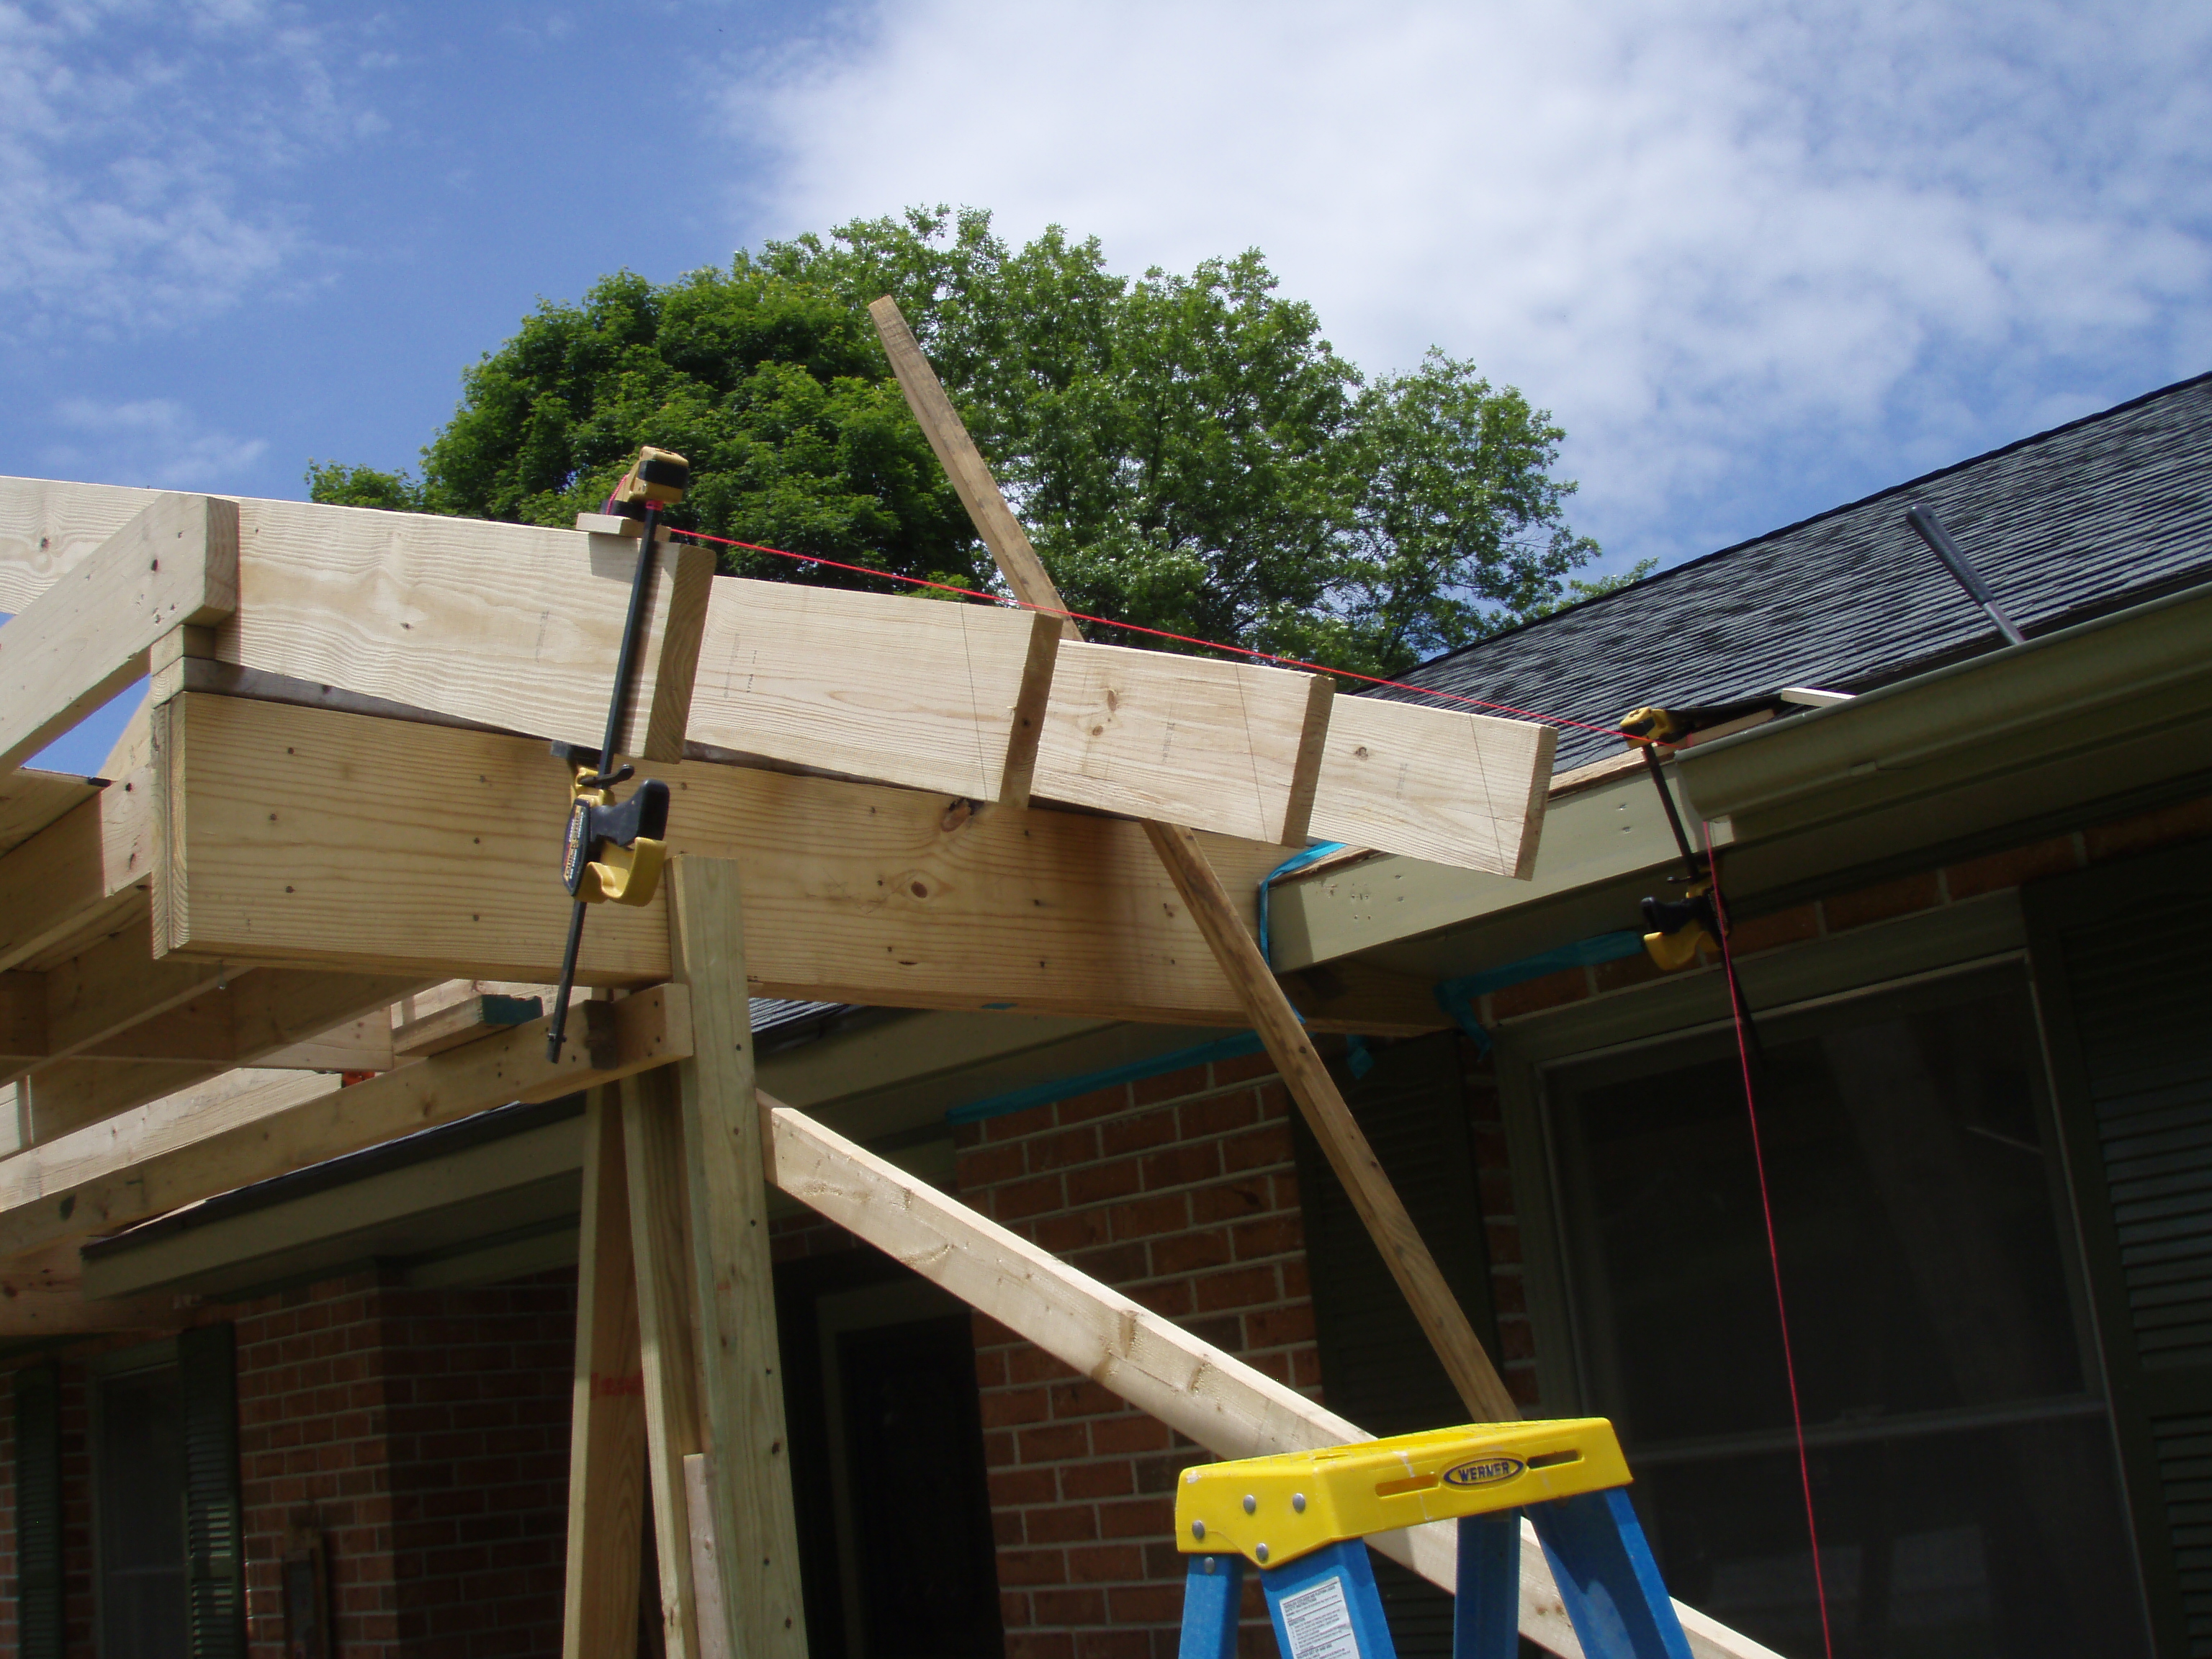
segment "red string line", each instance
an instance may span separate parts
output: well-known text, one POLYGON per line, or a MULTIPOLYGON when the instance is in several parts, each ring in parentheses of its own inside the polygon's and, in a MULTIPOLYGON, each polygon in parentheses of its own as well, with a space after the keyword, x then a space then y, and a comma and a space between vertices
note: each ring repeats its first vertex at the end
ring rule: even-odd
POLYGON ((1311 662, 1292 657, 1211 641, 1083 612, 1044 606, 982 591, 688 530, 668 529, 669 535, 743 549, 795 561, 981 600, 1006 608, 1015 608, 1119 629, 1304 670, 1318 672, 1478 707, 1539 721, 1638 740, 1620 729, 1523 709, 1513 706, 1311 662))
POLYGON ((1710 822, 1703 823, 1710 882, 1724 973, 1738 1048, 1747 1111, 1773 1284, 1808 1537, 1825 1653, 1831 1659, 1834 1654, 1816 1524, 1806 1440, 1769 1187, 1759 1127, 1747 1012, 1735 973, 1710 822))

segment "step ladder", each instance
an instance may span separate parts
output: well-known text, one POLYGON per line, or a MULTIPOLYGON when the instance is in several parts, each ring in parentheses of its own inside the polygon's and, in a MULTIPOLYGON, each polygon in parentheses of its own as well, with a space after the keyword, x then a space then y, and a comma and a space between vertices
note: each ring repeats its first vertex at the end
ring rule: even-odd
POLYGON ((1584 1419, 1470 1425, 1313 1450, 1193 1467, 1180 1480, 1175 1515, 1178 1548, 1189 1558, 1179 1659, 1234 1659, 1244 1563, 1256 1565, 1282 1659, 1396 1659, 1364 1540, 1375 1533, 1445 1519, 1458 1521, 1454 1659, 1516 1659, 1522 1516, 1533 1522, 1587 1659, 1692 1659, 1688 1644, 1625 1488, 1632 1479, 1608 1420, 1584 1419))

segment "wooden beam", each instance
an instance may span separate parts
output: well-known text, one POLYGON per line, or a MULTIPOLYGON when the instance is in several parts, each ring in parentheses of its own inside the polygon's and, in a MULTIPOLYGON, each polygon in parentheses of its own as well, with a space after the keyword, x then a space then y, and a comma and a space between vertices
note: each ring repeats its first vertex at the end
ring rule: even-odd
MULTIPOLYGON (((871 304, 870 313, 909 406, 1014 594, 1024 605, 1051 611, 1065 610, 1058 592, 1047 577, 1019 522, 1016 520, 895 302, 886 295, 871 304)), ((1063 637, 1079 641, 1081 634, 1072 620, 1063 622, 1063 637)))
POLYGON ((155 489, 20 478, 0 479, 0 612, 20 613, 164 493, 155 489))
POLYGON ((1480 1344, 1289 1001, 1243 926, 1194 836, 1178 826, 1147 824, 1152 843, 1224 970, 1237 985, 1254 1026, 1474 1421, 1505 1421, 1519 1418, 1519 1408, 1480 1344))
POLYGON ((664 1649, 668 1659, 700 1659, 702 1650, 693 1554, 680 1543, 696 1535, 685 1476, 686 1462, 704 1446, 688 1212, 690 1201, 683 1125, 674 1069, 665 1066, 634 1075, 620 1085, 641 1348, 642 1382, 664 1649))
POLYGON ((166 633, 180 625, 212 623, 229 615, 236 605, 238 586, 238 514, 234 502, 199 495, 164 495, 148 506, 93 554, 0 628, 0 769, 12 768, 118 693, 144 671, 149 651, 166 633))
POLYGON ((143 1331, 169 1333, 190 1322, 189 1298, 167 1294, 88 1299, 83 1293, 82 1265, 76 1245, 66 1244, 0 1265, 0 1340, 143 1331))
MULTIPOLYGON (((151 899, 136 890, 112 933, 45 973, 46 1058, 57 1058, 85 1052, 188 1001, 219 984, 224 974, 220 965, 154 960, 150 947, 151 899)), ((198 1055, 155 1055, 146 1057, 191 1058, 198 1055)))
POLYGON ((562 1659, 592 1659, 634 1651, 637 1635, 646 1460, 643 1384, 621 1106, 615 1085, 592 1091, 586 1115, 563 1619, 562 1659))
MULTIPOLYGON (((238 613, 220 629, 167 638, 154 701, 201 685, 255 696, 310 696, 583 743, 597 743, 635 556, 635 538, 310 503, 239 501, 238 613)), ((1035 623, 977 605, 939 606, 848 591, 711 577, 711 557, 694 544, 661 547, 624 748, 673 758, 678 726, 690 742, 794 764, 1018 805, 1025 727, 1016 713, 1045 697, 1048 659, 1024 647, 981 649, 985 637, 1030 641, 1035 623), (888 617, 915 636, 878 650, 871 644, 888 617)), ((1163 815, 1221 833, 1297 839, 1309 793, 1322 800, 1320 745, 1285 744, 1279 670, 1102 646, 1109 680, 1060 711, 1053 768, 1071 804, 1163 815), (1095 717, 1103 689, 1133 711, 1115 720, 1095 717), (1144 793, 1122 796, 1113 781, 1143 783, 1144 793), (1220 775, 1208 775, 1210 756, 1231 761, 1220 775), (1255 781, 1224 792, 1223 777, 1255 781)), ((1030 559, 1017 592, 1037 592, 1036 560, 978 458, 971 481, 994 553, 1030 559)), ((1512 793, 1493 763, 1489 793, 1453 799, 1451 811, 1475 812, 1512 793)), ((113 492, 78 485, 87 516, 106 520, 113 492)), ((1366 840, 1393 851, 1392 817, 1382 815, 1366 840)), ((0 519, 11 495, 33 487, 0 479, 0 519)), ((1429 833, 1424 844, 1449 852, 1455 841, 1429 833)), ((947 404, 948 429, 974 454, 947 404)))
POLYGON ((1302 843, 1307 832, 1333 697, 1333 684, 1322 676, 1207 659, 1064 641, 1038 757, 1035 788, 1040 797, 1091 808, 1174 819, 1219 833, 1269 843, 1302 843))
POLYGON ((390 1048, 396 1056, 415 1058, 441 1053, 544 1016, 546 1000, 477 992, 462 1000, 404 1023, 391 1030, 390 1048))
POLYGON ((1557 745, 1556 728, 1531 720, 1503 719, 1368 696, 1339 698, 1333 712, 1320 766, 1310 830, 1316 837, 1527 880, 1532 878, 1557 745))
POLYGON ((1010 732, 997 799, 1007 805, 1025 807, 1030 804, 1039 750, 1057 664, 1061 623, 1045 612, 1031 612, 1029 645, 1012 711, 1010 732))
MULTIPOLYGON (((1240 1005, 1135 825, 1091 815, 988 809, 914 792, 699 763, 643 769, 672 784, 671 851, 738 860, 746 892, 752 993, 891 1006, 1012 1009, 1215 1025, 1238 1022, 1240 1005)), ((203 957, 544 982, 556 977, 568 910, 549 850, 566 796, 556 763, 533 741, 190 694, 164 707, 187 737, 166 745, 173 806, 155 912, 170 917, 167 949, 203 957)), ((650 983, 670 975, 664 897, 644 908, 601 906, 584 936, 584 983, 650 983)), ((1423 987, 1377 985, 1372 996, 1356 993, 1316 1015, 1328 1028, 1387 1034, 1439 1029, 1444 1021, 1423 987)), ((1245 902, 1284 853, 1275 848, 1219 842, 1209 844, 1245 902)))
POLYGON ((97 794, 104 785, 98 780, 21 768, 0 772, 0 856, 97 794))
POLYGON ((77 939, 113 930, 132 907, 127 890, 150 879, 156 836, 152 789, 154 773, 150 769, 114 783, 72 809, 0 858, 0 970, 27 964, 41 968, 43 953, 77 939))
MULTIPOLYGON (((1316 1449, 1375 1437, 1286 1385, 1254 1369, 796 1111, 764 1096, 773 1135, 775 1182, 783 1190, 1075 1370, 1224 1460, 1316 1449)), ((1581 1652, 1532 1528, 1523 1526, 1519 1628, 1524 1636, 1557 1654, 1581 1652)), ((1369 1545, 1449 1591, 1455 1586, 1455 1529, 1449 1522, 1373 1536, 1369 1545)), ((1696 1659, 1781 1659, 1771 1650, 1677 1601, 1696 1659)))
POLYGON ((713 1449, 711 1534, 732 1546, 716 1553, 730 1653, 750 1659, 805 1659, 806 1643, 764 1192, 763 1118, 757 1100, 744 955, 744 924, 738 871, 728 860, 684 857, 667 873, 675 982, 689 990, 694 1022, 693 1052, 676 1067, 688 1179, 692 1279, 707 1441, 713 1449))
POLYGON ((545 1022, 537 1022, 339 1090, 321 1077, 227 1100, 152 1103, 0 1160, 0 1258, 55 1242, 107 1233, 174 1208, 515 1100, 545 1100, 664 1064, 688 1051, 691 1036, 688 998, 681 988, 663 985, 613 1003, 583 1005, 593 1016, 556 1065, 544 1059, 545 1022))
POLYGON ((693 742, 782 761, 799 761, 821 771, 949 793, 981 801, 1004 799, 1006 763, 1024 738, 1033 751, 1036 734, 1020 730, 1020 710, 1042 704, 1052 690, 1054 659, 1033 649, 1039 625, 1036 616, 990 606, 793 585, 726 580, 715 582, 688 735, 693 742))

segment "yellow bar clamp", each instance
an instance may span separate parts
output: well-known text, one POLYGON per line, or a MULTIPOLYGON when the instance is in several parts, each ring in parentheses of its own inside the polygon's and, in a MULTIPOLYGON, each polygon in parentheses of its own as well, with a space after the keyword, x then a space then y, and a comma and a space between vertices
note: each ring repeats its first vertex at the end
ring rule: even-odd
POLYGON ((1571 1497, 1629 1484, 1632 1478, 1609 1420, 1595 1418, 1466 1425, 1335 1447, 1194 1467, 1185 1470, 1176 1491, 1176 1528, 1178 1549, 1190 1554, 1238 1553, 1264 1567, 1274 1567, 1330 1545, 1405 1527, 1571 1497))

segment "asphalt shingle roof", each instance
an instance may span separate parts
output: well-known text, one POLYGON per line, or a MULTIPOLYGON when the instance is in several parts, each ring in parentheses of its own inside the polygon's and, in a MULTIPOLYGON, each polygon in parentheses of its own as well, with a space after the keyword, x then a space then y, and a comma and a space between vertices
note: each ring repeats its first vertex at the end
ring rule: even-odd
MULTIPOLYGON (((1999 643, 1993 628, 1905 523, 1905 508, 1917 501, 1934 509, 2011 617, 2032 636, 2161 590, 2212 578, 2212 374, 2188 380, 1659 574, 1638 584, 1429 662, 1404 676, 1411 683, 1603 725, 1638 705, 1720 703, 1799 685, 1859 690, 1999 643)), ((1563 728, 1558 750, 1561 770, 1620 751, 1618 738, 1563 728)))

